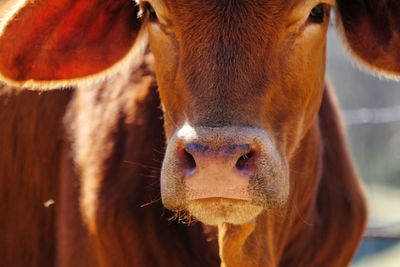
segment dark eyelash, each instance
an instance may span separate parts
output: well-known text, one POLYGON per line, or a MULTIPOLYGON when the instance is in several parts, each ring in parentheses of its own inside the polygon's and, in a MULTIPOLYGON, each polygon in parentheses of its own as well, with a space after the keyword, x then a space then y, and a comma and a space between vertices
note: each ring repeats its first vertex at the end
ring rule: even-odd
POLYGON ((310 13, 309 16, 308 20, 311 22, 316 23, 321 23, 324 21, 325 15, 325 9, 323 4, 319 4, 313 8, 310 13))

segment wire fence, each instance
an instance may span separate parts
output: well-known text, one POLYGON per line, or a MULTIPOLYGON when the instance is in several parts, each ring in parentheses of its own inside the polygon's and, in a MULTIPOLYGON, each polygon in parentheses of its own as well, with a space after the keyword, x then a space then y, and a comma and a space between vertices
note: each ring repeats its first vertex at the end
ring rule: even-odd
POLYGON ((376 108, 363 108, 351 110, 344 110, 342 111, 346 124, 351 126, 351 125, 374 124, 389 123, 396 122, 400 122, 400 106, 392 106, 394 107, 376 108))

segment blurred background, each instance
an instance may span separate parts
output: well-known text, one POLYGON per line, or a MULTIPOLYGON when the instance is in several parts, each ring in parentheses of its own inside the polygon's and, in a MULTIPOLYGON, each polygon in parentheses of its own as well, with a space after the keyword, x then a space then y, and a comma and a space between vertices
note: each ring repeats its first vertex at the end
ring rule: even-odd
POLYGON ((400 267, 400 261, 400 82, 394 82, 373 76, 365 70, 361 69, 351 58, 339 39, 332 24, 328 36, 328 47, 327 74, 333 84, 342 109, 342 113, 346 123, 348 138, 352 154, 359 173, 363 181, 367 195, 369 207, 369 216, 368 229, 363 241, 353 261, 352 267, 400 267))

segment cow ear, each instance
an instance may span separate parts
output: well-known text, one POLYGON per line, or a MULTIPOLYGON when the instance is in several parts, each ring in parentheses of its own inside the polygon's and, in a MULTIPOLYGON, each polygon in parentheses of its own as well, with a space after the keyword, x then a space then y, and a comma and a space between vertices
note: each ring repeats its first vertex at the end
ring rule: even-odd
POLYGON ((137 50, 137 41, 141 24, 137 16, 138 8, 134 1, 130 0, 21 0, 13 6, 13 9, 0 24, 0 79, 11 84, 19 86, 40 89, 80 85, 81 83, 102 77, 132 60, 137 50))
POLYGON ((400 76, 400 1, 396 0, 337 0, 337 17, 338 28, 349 47, 357 58, 368 67, 374 71, 390 76, 400 76))

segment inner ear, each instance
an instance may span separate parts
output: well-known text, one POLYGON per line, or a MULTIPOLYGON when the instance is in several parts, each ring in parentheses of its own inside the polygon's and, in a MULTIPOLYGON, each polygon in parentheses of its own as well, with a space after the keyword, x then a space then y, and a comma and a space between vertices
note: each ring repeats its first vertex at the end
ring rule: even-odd
POLYGON ((54 85, 77 84, 88 76, 93 78, 96 74, 101 77, 108 70, 132 52, 141 24, 137 16, 138 8, 134 1, 128 0, 26 0, 16 9, 3 24, 0 30, 0 75, 4 80, 18 85, 44 87, 50 84, 54 85))

